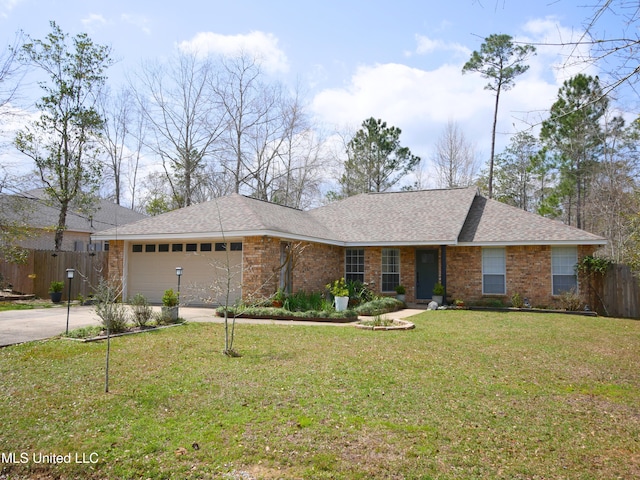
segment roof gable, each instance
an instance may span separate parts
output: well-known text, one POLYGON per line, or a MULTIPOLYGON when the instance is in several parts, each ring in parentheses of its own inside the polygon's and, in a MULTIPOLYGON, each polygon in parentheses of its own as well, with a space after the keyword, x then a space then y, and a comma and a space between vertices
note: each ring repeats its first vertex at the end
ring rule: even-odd
POLYGON ((498 201, 477 196, 474 201, 459 238, 459 243, 464 244, 550 244, 555 243, 592 244, 605 244, 604 238, 585 231, 503 203, 498 201))
POLYGON ((254 235, 276 233, 297 237, 304 237, 331 240, 335 240, 326 227, 320 224, 306 212, 237 194, 233 194, 206 202, 189 206, 137 222, 104 232, 99 238, 112 235, 138 237, 161 235, 179 237, 187 235, 194 236, 219 236, 254 235))

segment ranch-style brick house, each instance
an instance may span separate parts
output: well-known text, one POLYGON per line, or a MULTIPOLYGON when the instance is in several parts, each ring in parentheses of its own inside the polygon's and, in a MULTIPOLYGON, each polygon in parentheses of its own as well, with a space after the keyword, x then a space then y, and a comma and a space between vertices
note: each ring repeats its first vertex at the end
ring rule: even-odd
POLYGON ((279 288, 290 291, 322 291, 327 283, 342 277, 366 282, 376 293, 393 295, 398 284, 405 286, 407 302, 429 302, 436 281, 445 285, 448 298, 471 302, 497 298, 505 302, 515 293, 527 298, 533 306, 557 306, 561 293, 574 288, 582 295, 586 293, 574 269, 579 260, 607 242, 601 237, 484 197, 474 187, 453 189, 361 194, 315 209, 303 211, 235 194, 94 234, 95 241, 109 241, 109 270, 111 278, 122 279, 125 299, 141 292, 155 303, 159 303, 165 289, 177 287, 176 267, 183 267, 181 298, 191 304, 223 303, 226 290, 230 291, 230 300, 267 298, 279 288))

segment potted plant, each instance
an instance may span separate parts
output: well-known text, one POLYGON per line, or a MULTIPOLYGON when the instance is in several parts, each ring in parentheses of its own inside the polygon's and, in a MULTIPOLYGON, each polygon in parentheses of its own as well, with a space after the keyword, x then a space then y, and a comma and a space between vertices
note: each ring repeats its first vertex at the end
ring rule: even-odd
POLYGON ((441 305, 443 304, 443 299, 445 291, 444 287, 440 282, 436 282, 433 289, 432 301, 434 301, 441 305))
POLYGON ((50 298, 53 303, 60 303, 62 298, 62 293, 64 286, 64 281, 53 281, 50 283, 49 292, 50 298))
POLYGON ((397 294, 396 298, 401 301, 404 302, 405 300, 406 289, 403 285, 399 285, 395 287, 396 294, 397 294))
POLYGON ((162 317, 169 319, 176 322, 178 315, 178 309, 179 299, 178 294, 173 291, 173 289, 165 290, 162 300, 163 305, 161 309, 162 311, 162 317))
POLYGON ((349 298, 349 290, 347 286, 344 277, 331 283, 325 286, 334 297, 335 301, 335 305, 336 311, 343 311, 347 310, 348 306, 349 298))
POLYGON ((278 289, 273 297, 272 304, 272 306, 278 308, 282 308, 285 300, 286 296, 284 292, 281 288, 278 288, 278 289))

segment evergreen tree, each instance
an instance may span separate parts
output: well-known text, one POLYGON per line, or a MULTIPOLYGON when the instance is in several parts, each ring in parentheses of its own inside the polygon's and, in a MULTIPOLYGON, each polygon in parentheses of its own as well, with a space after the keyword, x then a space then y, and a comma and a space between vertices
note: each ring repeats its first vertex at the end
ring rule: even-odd
POLYGON ((558 98, 551 108, 550 118, 543 122, 540 137, 554 155, 559 173, 559 182, 556 188, 556 199, 560 204, 567 224, 585 229, 585 205, 589 192, 590 184, 601 154, 603 145, 603 135, 600 122, 608 107, 608 100, 601 89, 598 77, 591 77, 581 73, 564 82, 558 93, 558 98))
POLYGON ((506 91, 513 87, 515 78, 528 70, 529 66, 523 63, 531 55, 535 53, 535 47, 531 45, 514 45, 511 36, 503 34, 493 34, 486 38, 479 51, 473 51, 471 58, 464 64, 462 72, 477 72, 490 81, 484 89, 495 92, 495 103, 492 132, 491 152, 489 166, 488 189, 489 198, 493 198, 493 175, 495 152, 495 145, 498 111, 501 92, 506 91))
POLYGON ((414 169, 420 160, 420 158, 412 154, 409 148, 400 146, 401 129, 394 127, 389 127, 382 120, 371 117, 362 123, 362 127, 347 144, 347 159, 344 164, 344 173, 339 180, 343 196, 350 196, 362 193, 386 191, 396 185, 403 176, 414 169))

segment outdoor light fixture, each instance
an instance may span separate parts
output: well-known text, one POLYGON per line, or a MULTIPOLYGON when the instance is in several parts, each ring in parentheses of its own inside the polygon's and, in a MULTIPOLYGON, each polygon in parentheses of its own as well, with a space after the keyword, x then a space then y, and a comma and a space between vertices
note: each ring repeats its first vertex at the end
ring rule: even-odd
POLYGON ((176 274, 178 278, 178 285, 177 290, 178 300, 179 302, 180 288, 180 282, 183 271, 183 268, 181 267, 176 267, 176 274))
POLYGON ((71 288, 71 282, 74 277, 75 270, 71 268, 67 269, 66 270, 67 278, 69 279, 68 296, 67 320, 66 325, 66 333, 68 336, 69 326, 69 316, 70 310, 71 288))

